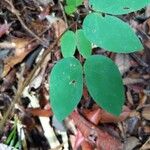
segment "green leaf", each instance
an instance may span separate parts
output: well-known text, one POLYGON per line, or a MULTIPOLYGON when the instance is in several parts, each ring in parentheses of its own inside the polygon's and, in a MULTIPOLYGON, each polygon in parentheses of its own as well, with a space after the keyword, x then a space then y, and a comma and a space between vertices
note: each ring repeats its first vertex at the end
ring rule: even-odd
POLYGON ((83 0, 66 0, 66 4, 69 5, 75 5, 73 6, 77 7, 83 3, 83 0))
POLYGON ((93 56, 88 57, 84 65, 84 69, 86 84, 90 94, 92 97, 97 103, 100 106, 105 110, 108 111, 108 112, 118 116, 121 112, 125 97, 124 94, 124 89, 121 76, 119 71, 117 67, 112 60, 104 56, 93 55, 93 56))
POLYGON ((66 7, 65 5, 65 10, 66 14, 70 15, 76 11, 77 10, 76 6, 72 5, 67 5, 66 7))
POLYGON ((74 55, 76 48, 76 36, 74 32, 69 30, 69 31, 66 32, 62 37, 60 41, 61 45, 61 49, 63 57, 72 57, 74 55))
POLYGON ((59 121, 61 121, 71 113, 77 105, 80 100, 82 95, 83 85, 82 71, 82 67, 79 61, 76 59, 72 57, 68 57, 70 58, 65 58, 61 60, 54 66, 50 75, 50 103, 53 111, 56 117, 59 121))
POLYGON ((84 58, 86 58, 91 55, 91 53, 92 47, 90 41, 89 43, 89 39, 88 41, 83 32, 83 30, 77 30, 76 33, 77 47, 79 51, 84 58))
POLYGON ((87 39, 94 44, 95 44, 100 47, 109 51, 121 53, 128 53, 142 50, 143 48, 143 47, 140 41, 129 25, 116 17, 112 16, 105 15, 105 17, 97 13, 91 13, 84 19, 83 26, 84 33, 87 39))
POLYGON ((131 12, 133 12, 139 10, 143 8, 147 5, 148 5, 149 1, 147 0, 89 0, 89 2, 93 10, 98 11, 110 14, 116 15, 127 14, 131 12))

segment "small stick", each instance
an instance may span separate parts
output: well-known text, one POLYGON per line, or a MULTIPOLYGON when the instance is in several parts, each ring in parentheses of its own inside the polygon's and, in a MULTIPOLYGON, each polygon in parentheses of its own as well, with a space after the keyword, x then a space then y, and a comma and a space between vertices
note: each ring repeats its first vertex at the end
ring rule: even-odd
POLYGON ((64 8, 61 2, 59 0, 58 2, 59 6, 62 12, 65 23, 66 21, 67 29, 68 27, 68 21, 65 13, 64 8))

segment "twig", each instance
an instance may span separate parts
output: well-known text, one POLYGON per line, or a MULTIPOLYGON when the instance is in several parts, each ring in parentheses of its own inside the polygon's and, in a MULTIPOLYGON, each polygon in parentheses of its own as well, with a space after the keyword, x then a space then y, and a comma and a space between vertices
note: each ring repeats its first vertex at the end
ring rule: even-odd
POLYGON ((17 11, 13 4, 11 0, 5 0, 5 2, 6 2, 10 5, 11 9, 9 9, 17 18, 21 24, 24 29, 32 36, 42 43, 43 45, 47 46, 48 44, 48 42, 46 41, 44 41, 29 29, 25 24, 21 18, 19 13, 18 10, 17 11))
POLYGON ((60 1, 60 0, 58 2, 58 3, 63 15, 64 20, 66 23, 68 29, 68 21, 65 13, 64 8, 61 2, 60 1))
POLYGON ((144 80, 140 78, 138 78, 136 79, 127 77, 123 79, 123 80, 124 85, 127 85, 140 83, 144 82, 144 80))
POLYGON ((139 57, 135 54, 133 53, 132 53, 128 55, 132 58, 138 63, 142 66, 145 67, 146 67, 150 66, 139 57))

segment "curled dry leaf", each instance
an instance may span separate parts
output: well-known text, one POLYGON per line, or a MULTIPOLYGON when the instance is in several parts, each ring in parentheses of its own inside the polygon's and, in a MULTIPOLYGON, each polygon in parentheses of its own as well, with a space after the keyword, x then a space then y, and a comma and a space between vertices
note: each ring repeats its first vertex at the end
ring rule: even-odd
POLYGON ((49 22, 53 27, 55 31, 56 38, 57 38, 66 30, 67 26, 67 25, 61 18, 55 17, 48 15, 46 17, 49 22))
POLYGON ((37 43, 33 42, 35 43, 30 43, 30 40, 32 39, 26 38, 14 38, 16 39, 12 39, 11 43, 13 44, 15 48, 14 55, 12 56, 7 57, 4 61, 4 70, 2 76, 2 77, 6 76, 11 69, 12 68, 17 64, 23 61, 23 60, 27 55, 28 54, 37 46, 37 43))
POLYGON ((84 116, 91 122, 96 125, 98 125, 99 121, 100 123, 101 117, 101 112, 102 110, 101 109, 97 107, 98 108, 96 108, 93 110, 85 110, 87 109, 83 110, 83 112, 84 116))
POLYGON ((87 141, 83 141, 81 145, 82 149, 83 150, 93 150, 93 146, 88 142, 87 141))
POLYGON ((102 118, 101 116, 101 122, 106 123, 113 122, 114 123, 118 122, 123 121, 130 115, 130 109, 128 107, 124 106, 123 109, 123 110, 120 116, 118 117, 114 116, 111 114, 103 110, 102 111, 102 116, 101 114, 102 118))
POLYGON ((53 26, 55 30, 55 34, 57 38, 65 31, 67 27, 65 22, 60 18, 57 18, 56 22, 53 23, 53 26))
POLYGON ((123 121, 128 117, 130 113, 130 109, 129 108, 124 106, 123 111, 119 117, 114 116, 111 114, 103 110, 98 107, 93 109, 92 111, 90 110, 84 110, 83 113, 86 118, 90 121, 96 125, 98 125, 99 122, 104 123, 114 123, 118 122, 123 121))
POLYGON ((71 115, 70 117, 72 118, 77 127, 80 131, 86 140, 92 144, 92 145, 97 147, 97 149, 104 150, 122 150, 122 145, 120 141, 101 129, 96 127, 95 125, 89 122, 84 118, 76 111, 74 111, 71 115))
POLYGON ((77 134, 75 135, 75 139, 73 147, 73 150, 77 150, 78 148, 82 143, 82 141, 83 143, 85 139, 80 131, 81 130, 77 130, 77 134))

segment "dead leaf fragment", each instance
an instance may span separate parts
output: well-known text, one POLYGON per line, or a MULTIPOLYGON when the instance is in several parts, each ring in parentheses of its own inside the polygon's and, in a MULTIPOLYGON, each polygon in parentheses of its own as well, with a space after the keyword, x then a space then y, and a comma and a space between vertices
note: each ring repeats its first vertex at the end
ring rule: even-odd
POLYGON ((60 18, 48 15, 46 17, 48 21, 50 24, 51 25, 52 25, 55 31, 55 35, 57 39, 66 29, 67 27, 67 24, 60 18))
POLYGON ((120 74, 124 74, 127 70, 128 71, 131 66, 131 64, 130 60, 129 55, 125 54, 117 54, 115 60, 116 63, 118 67, 120 72, 122 73, 120 74))
POLYGON ((132 150, 141 143, 139 141, 136 137, 129 137, 124 144, 124 146, 123 150, 132 150))
POLYGON ((142 114, 143 118, 150 121, 150 106, 147 106, 149 107, 145 107, 142 111, 142 114))
POLYGON ((33 42, 35 43, 30 43, 30 40, 32 39, 26 38, 15 38, 14 40, 13 38, 11 42, 15 47, 14 55, 13 56, 9 56, 9 57, 5 59, 4 64, 4 70, 2 76, 2 77, 6 76, 11 69, 12 68, 17 64, 23 61, 23 60, 27 55, 28 54, 37 46, 37 43, 33 42))
POLYGON ((96 127, 95 125, 88 121, 83 117, 76 111, 74 111, 70 116, 73 120, 75 124, 82 134, 85 139, 93 145, 94 145, 98 148, 96 149, 103 150, 122 150, 122 144, 119 140, 112 136, 108 133, 107 132, 102 130, 102 129, 96 127))
POLYGON ((52 112, 50 109, 48 110, 43 109, 39 108, 29 108, 25 110, 34 116, 39 116, 37 117, 41 116, 46 117, 51 117, 53 113, 52 112))
POLYGON ((95 110, 84 110, 83 115, 84 113, 84 115, 88 120, 96 125, 100 122, 103 123, 116 123, 122 121, 123 121, 128 117, 130 113, 130 109, 129 108, 124 106, 123 111, 119 117, 114 116, 111 114, 99 108, 99 107, 93 109, 95 110))
POLYGON ((53 26, 55 30, 55 34, 57 38, 65 31, 67 27, 65 22, 60 18, 56 18, 58 19, 53 23, 53 26))

